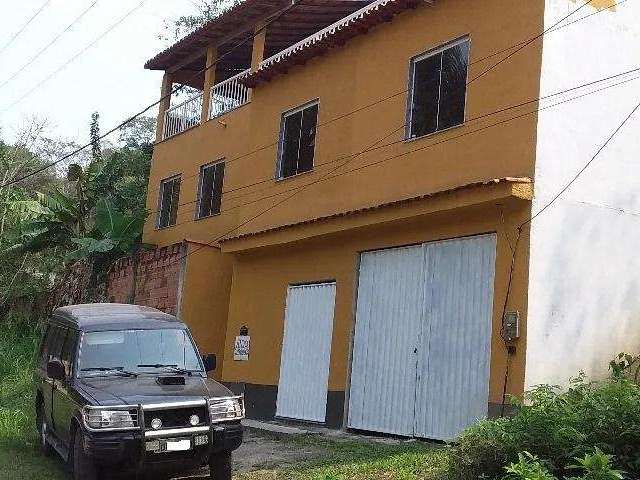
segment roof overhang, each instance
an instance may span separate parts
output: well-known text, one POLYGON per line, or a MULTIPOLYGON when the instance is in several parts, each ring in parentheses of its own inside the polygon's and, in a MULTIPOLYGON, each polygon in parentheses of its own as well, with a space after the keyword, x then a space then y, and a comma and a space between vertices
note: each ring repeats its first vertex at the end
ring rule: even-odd
POLYGON ((370 29, 380 24, 391 21, 394 16, 406 10, 415 8, 421 4, 432 5, 435 0, 375 0, 362 8, 317 32, 270 57, 265 59, 258 68, 241 81, 246 85, 253 88, 261 83, 267 82, 276 75, 284 73, 292 67, 306 62, 311 58, 322 54, 333 47, 341 46, 352 38, 364 34, 370 29))
POLYGON ((146 62, 145 69, 171 71, 176 82, 202 83, 202 79, 193 80, 205 67, 207 46, 216 46, 219 60, 216 65, 222 79, 247 68, 251 58, 252 46, 252 39, 256 27, 264 22, 269 22, 266 31, 265 57, 271 56, 343 18, 371 3, 374 0, 283 0, 243 0, 146 62))
POLYGON ((503 177, 445 189, 392 202, 374 205, 275 227, 259 231, 244 233, 223 239, 220 243, 223 252, 232 253, 293 242, 336 233, 352 229, 388 223, 424 215, 481 205, 513 202, 530 202, 533 196, 533 183, 528 177, 503 177))

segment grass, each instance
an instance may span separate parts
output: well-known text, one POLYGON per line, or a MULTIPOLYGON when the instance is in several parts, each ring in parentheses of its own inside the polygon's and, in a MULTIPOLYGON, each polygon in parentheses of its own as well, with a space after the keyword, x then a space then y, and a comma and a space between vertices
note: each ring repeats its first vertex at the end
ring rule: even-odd
POLYGON ((303 437, 287 441, 297 443, 299 447, 319 450, 323 453, 318 457, 292 465, 268 467, 237 476, 239 480, 287 480, 291 479, 310 480, 412 480, 416 479, 427 480, 440 480, 444 478, 447 462, 446 448, 418 442, 405 442, 398 444, 375 443, 349 440, 329 440, 316 437, 303 437))
MULTIPOLYGON (((329 440, 316 437, 304 437, 280 441, 291 444, 282 447, 320 453, 291 465, 266 465, 255 471, 237 475, 237 480, 270 480, 293 479, 316 480, 362 480, 366 479, 431 480, 441 479, 446 459, 445 449, 418 442, 407 442, 399 444, 374 443, 361 441, 329 440)), ((11 325, 5 322, 0 328, 0 480, 65 480, 69 478, 60 459, 54 456, 50 458, 44 457, 39 453, 33 408, 33 383, 34 353, 37 348, 39 333, 32 327, 11 325)))
POLYGON ((44 458, 38 453, 33 408, 33 354, 36 350, 39 334, 32 328, 5 323, 0 326, 0 480, 35 480, 60 480, 68 478, 64 474, 62 462, 54 458, 44 458))

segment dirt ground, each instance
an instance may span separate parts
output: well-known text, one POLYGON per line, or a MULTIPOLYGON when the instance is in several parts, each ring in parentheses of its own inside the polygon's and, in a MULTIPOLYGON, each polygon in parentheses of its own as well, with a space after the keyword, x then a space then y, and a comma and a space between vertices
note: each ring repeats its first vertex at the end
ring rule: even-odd
MULTIPOLYGON (((326 452, 322 448, 306 445, 302 446, 290 441, 284 441, 268 434, 259 433, 251 429, 245 429, 244 440, 240 448, 233 453, 233 468, 234 474, 241 474, 256 470, 282 466, 295 463, 302 460, 308 460, 320 457, 326 452)), ((190 475, 177 477, 172 480, 180 480, 187 479, 192 480, 209 478, 206 469, 200 472, 195 472, 190 475)))

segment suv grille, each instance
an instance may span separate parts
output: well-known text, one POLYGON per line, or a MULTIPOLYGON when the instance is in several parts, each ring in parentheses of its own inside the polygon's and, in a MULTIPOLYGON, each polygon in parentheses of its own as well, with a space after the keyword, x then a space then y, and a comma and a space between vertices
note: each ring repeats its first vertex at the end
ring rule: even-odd
POLYGON ((196 426, 208 424, 207 408, 204 406, 192 407, 186 407, 163 410, 144 411, 144 415, 145 429, 150 430, 152 429, 151 424, 152 420, 156 418, 162 421, 162 428, 181 428, 195 426, 190 424, 189 420, 191 416, 196 415, 199 417, 200 422, 196 426))

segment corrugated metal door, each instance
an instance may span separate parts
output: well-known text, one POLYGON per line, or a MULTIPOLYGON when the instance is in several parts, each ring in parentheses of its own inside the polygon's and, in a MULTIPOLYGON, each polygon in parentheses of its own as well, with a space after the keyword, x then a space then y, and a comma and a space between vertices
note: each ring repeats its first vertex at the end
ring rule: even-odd
POLYGON ((276 416, 318 422, 325 422, 329 369, 334 314, 336 283, 325 283, 312 285, 290 286, 288 290, 285 313, 285 321, 277 401, 276 416))
POLYGON ((425 245, 425 306, 422 338, 418 359, 418 377, 416 399, 415 436, 441 440, 452 440, 466 427, 487 416, 489 388, 489 370, 496 245, 495 234, 428 244, 425 245))
POLYGON ((363 253, 361 257, 348 417, 348 427, 394 434, 437 439, 452 439, 465 427, 486 415, 488 403, 489 365, 495 258, 495 234, 424 244, 420 246, 363 253))
POLYGON ((354 344, 349 403, 348 426, 352 428, 403 435, 413 435, 416 370, 417 333, 420 329, 423 298, 423 249, 419 246, 364 253, 361 256, 354 344))

